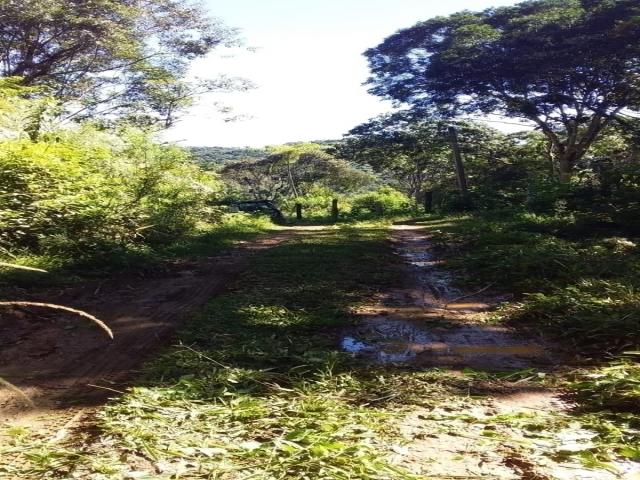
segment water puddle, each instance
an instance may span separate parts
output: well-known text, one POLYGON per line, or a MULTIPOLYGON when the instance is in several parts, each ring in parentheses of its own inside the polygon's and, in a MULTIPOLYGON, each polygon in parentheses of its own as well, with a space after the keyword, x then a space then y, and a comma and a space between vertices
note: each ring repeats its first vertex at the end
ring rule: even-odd
POLYGON ((451 275, 441 269, 428 239, 423 232, 412 229, 399 229, 394 232, 394 243, 396 252, 407 266, 407 273, 412 285, 408 288, 391 292, 380 306, 361 311, 362 317, 358 324, 341 339, 341 349, 358 357, 380 364, 407 363, 424 366, 466 366, 495 369, 528 367, 533 363, 546 362, 546 353, 542 347, 519 338, 507 328, 470 322, 466 316, 486 310, 491 306, 486 302, 466 296, 463 292, 451 286, 452 280, 451 275))

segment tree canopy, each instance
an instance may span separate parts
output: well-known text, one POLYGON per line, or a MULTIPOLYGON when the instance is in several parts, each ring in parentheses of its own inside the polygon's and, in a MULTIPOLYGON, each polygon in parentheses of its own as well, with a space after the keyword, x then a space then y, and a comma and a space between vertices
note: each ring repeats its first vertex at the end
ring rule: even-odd
POLYGON ((490 9, 478 13, 466 11, 421 22, 410 28, 401 30, 366 52, 372 74, 368 82, 373 94, 411 105, 415 109, 447 115, 496 113, 530 120, 543 132, 549 142, 558 173, 563 178, 569 178, 575 165, 609 123, 618 116, 640 108, 640 4, 635 0, 540 0, 526 2, 510 7, 490 9))
POLYGON ((7 0, 0 3, 0 76, 21 78, 24 85, 46 87, 49 93, 61 102, 74 103, 76 116, 82 117, 99 113, 126 114, 139 120, 161 119, 166 125, 170 124, 176 111, 187 104, 193 96, 206 91, 242 87, 236 80, 224 78, 202 81, 195 85, 184 80, 189 61, 205 55, 213 48, 223 45, 234 45, 238 43, 237 33, 209 15, 203 7, 188 0, 7 0))
POLYGON ((339 151, 342 156, 360 164, 370 165, 375 172, 384 176, 409 196, 418 199, 427 190, 452 184, 454 177, 454 165, 452 161, 450 142, 447 132, 448 126, 455 124, 458 130, 462 151, 467 161, 474 163, 487 162, 504 157, 511 144, 505 135, 493 129, 474 122, 464 121, 447 121, 435 119, 419 119, 407 112, 397 112, 376 117, 352 129, 345 137, 339 151))
POLYGON ((225 165, 220 171, 222 178, 234 186, 240 194, 255 199, 282 200, 286 198, 293 199, 307 195, 316 187, 327 189, 336 194, 354 193, 373 184, 375 180, 370 173, 342 159, 336 157, 330 153, 328 147, 314 143, 297 143, 269 147, 268 152, 263 158, 256 160, 251 157, 225 165))

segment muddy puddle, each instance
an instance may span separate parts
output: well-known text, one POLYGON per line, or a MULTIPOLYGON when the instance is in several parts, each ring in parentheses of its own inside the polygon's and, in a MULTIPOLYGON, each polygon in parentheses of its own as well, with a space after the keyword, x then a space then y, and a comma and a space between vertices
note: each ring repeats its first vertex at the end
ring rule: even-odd
POLYGON ((341 348, 357 357, 381 364, 397 363, 424 366, 464 366, 499 370, 525 368, 550 362, 547 353, 542 346, 527 339, 521 338, 508 328, 482 323, 478 318, 500 299, 470 294, 454 287, 451 275, 443 269, 425 232, 418 228, 410 226, 396 226, 393 232, 394 249, 406 267, 406 286, 385 293, 376 305, 358 311, 359 320, 356 326, 345 333, 341 341, 341 348))

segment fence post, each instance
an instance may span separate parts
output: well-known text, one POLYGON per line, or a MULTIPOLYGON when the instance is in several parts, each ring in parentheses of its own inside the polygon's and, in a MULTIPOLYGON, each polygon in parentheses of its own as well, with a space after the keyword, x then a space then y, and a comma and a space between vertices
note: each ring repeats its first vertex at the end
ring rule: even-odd
POLYGON ((332 202, 331 215, 332 219, 334 222, 338 220, 339 212, 338 203, 338 199, 333 199, 332 202))
POLYGON ((298 220, 302 220, 302 205, 301 203, 297 203, 295 204, 296 214, 296 219, 298 220))

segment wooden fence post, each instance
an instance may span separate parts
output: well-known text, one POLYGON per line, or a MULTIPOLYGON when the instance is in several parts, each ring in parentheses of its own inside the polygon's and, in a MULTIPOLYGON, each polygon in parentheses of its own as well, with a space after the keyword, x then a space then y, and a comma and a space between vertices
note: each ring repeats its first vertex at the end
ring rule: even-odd
POLYGON ((296 214, 296 219, 298 220, 302 220, 302 205, 301 203, 297 203, 295 204, 296 214))
POLYGON ((332 202, 331 215, 332 219, 334 222, 338 220, 339 212, 338 203, 338 199, 333 199, 332 202))

